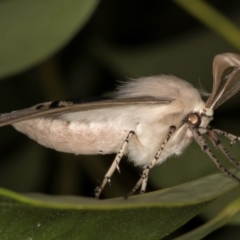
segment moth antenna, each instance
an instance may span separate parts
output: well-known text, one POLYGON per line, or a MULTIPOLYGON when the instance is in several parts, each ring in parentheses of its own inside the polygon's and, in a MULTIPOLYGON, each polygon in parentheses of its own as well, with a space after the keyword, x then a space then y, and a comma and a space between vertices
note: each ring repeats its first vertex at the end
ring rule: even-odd
POLYGON ((111 178, 113 174, 116 169, 120 172, 119 168, 119 164, 123 156, 125 150, 129 141, 133 135, 135 133, 132 131, 130 131, 127 136, 122 146, 118 152, 112 164, 104 177, 103 181, 102 182, 101 186, 96 187, 95 192, 95 198, 99 198, 100 195, 106 184, 111 182, 111 178))
POLYGON ((225 148, 220 140, 214 132, 209 128, 207 132, 209 138, 213 143, 215 146, 219 148, 229 161, 231 163, 237 168, 240 169, 240 165, 231 155, 229 151, 225 148))
POLYGON ((201 96, 208 97, 210 96, 210 94, 204 87, 201 83, 200 78, 199 80, 199 86, 198 90, 201 96))
POLYGON ((236 144, 236 142, 240 141, 240 137, 238 136, 236 136, 225 131, 224 131, 217 129, 212 129, 213 133, 214 131, 215 133, 223 136, 226 137, 231 140, 231 141, 230 145, 233 146, 231 145, 236 144))
POLYGON ((210 157, 218 168, 227 175, 234 179, 235 180, 240 183, 240 179, 232 173, 225 168, 220 162, 216 156, 217 155, 214 155, 199 131, 197 129, 195 126, 189 123, 189 126, 192 131, 194 137, 196 141, 200 146, 203 151, 210 157))
POLYGON ((167 136, 163 142, 160 148, 149 165, 148 165, 144 168, 140 178, 139 180, 134 187, 125 197, 126 199, 130 196, 134 194, 139 187, 141 186, 141 188, 140 193, 144 193, 146 190, 147 183, 148 179, 149 172, 151 168, 153 168, 168 142, 176 128, 175 126, 171 126, 167 135, 167 136))

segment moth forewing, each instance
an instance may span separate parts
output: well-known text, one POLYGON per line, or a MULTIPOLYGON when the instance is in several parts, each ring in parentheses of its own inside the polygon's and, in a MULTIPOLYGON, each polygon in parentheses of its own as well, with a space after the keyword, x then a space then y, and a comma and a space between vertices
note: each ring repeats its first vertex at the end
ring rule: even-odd
POLYGON ((63 101, 57 101, 42 103, 36 105, 26 109, 14 111, 9 113, 0 114, 0 127, 12 124, 18 122, 35 118, 39 118, 48 116, 49 117, 61 116, 65 113, 77 112, 81 112, 99 109, 110 108, 125 106, 129 105, 148 104, 169 104, 174 100, 170 97, 165 99, 146 97, 141 98, 119 99, 104 100, 95 102, 81 102, 69 100, 63 101))

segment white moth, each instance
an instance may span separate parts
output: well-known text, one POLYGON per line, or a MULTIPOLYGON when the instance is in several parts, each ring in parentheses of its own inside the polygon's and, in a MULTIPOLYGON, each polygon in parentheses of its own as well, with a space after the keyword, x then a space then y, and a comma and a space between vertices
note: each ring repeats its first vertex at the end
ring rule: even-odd
POLYGON ((197 141, 203 151, 207 153, 217 166, 221 170, 239 182, 238 178, 222 166, 215 155, 211 152, 202 135, 206 134, 215 146, 219 148, 236 167, 240 168, 238 163, 233 159, 217 137, 217 134, 223 135, 229 138, 232 144, 240 140, 240 138, 221 130, 211 129, 209 124, 213 117, 214 110, 240 90, 240 55, 231 53, 225 53, 215 56, 213 64, 213 88, 210 96, 206 103, 202 100, 199 92, 189 83, 176 77, 163 75, 150 77, 145 77, 130 81, 119 87, 111 99, 106 100, 85 102, 77 101, 57 101, 40 104, 29 108, 0 115, 0 127, 11 124, 16 129, 43 145, 59 151, 77 154, 104 154, 117 153, 115 158, 102 183, 95 191, 95 197, 98 198, 105 185, 110 179, 114 171, 118 169, 119 163, 123 155, 127 155, 130 161, 143 168, 143 172, 139 180, 128 196, 132 194, 141 186, 140 194, 145 192, 150 169, 155 165, 161 163, 173 154, 180 155, 193 138, 197 141))

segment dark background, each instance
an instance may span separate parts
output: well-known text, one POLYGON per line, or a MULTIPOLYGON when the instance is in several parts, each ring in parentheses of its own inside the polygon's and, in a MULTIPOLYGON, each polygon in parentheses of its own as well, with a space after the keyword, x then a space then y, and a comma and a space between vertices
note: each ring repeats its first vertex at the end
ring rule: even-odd
MULTIPOLYGON (((118 80, 157 74, 171 74, 187 80, 199 89, 200 85, 210 93, 212 84, 212 61, 215 55, 224 52, 238 52, 235 48, 217 34, 208 28, 171 1, 152 1, 134 0, 130 2, 122 0, 103 0, 91 18, 87 23, 66 46, 54 55, 35 66, 16 75, 7 77, 1 81, 0 94, 1 112, 7 112, 31 106, 41 102, 72 97, 85 96, 98 96, 114 89, 118 80)), ((41 192, 49 194, 62 194, 92 196, 93 190, 102 180, 105 173, 113 160, 114 156, 74 156, 70 154, 59 153, 41 146, 9 127, 1 128, 0 151, 0 186, 19 192, 41 192)), ((181 157, 170 159, 161 166, 154 169, 148 187, 148 191, 171 186, 217 171, 208 157, 203 154, 197 145, 192 144, 181 157)), ((115 173, 112 180, 112 184, 103 191, 102 198, 121 196, 128 192, 138 179, 140 171, 126 161, 121 161, 121 174, 115 173)), ((232 99, 217 109, 213 126, 240 135, 239 122, 239 107, 240 93, 232 99)), ((208 2, 235 24, 240 24, 240 1, 212 0, 208 2)), ((215 232, 205 239, 219 239, 230 231, 233 240, 237 227, 226 227, 215 232)), ((204 221, 202 217, 197 217, 183 229, 189 230, 204 221)), ((239 157, 239 148, 234 147, 232 153, 239 157)))

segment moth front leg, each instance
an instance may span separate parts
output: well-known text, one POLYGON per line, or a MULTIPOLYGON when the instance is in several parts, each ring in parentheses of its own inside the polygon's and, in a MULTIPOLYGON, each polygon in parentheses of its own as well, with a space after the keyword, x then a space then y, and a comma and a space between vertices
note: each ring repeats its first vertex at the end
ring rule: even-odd
MULTIPOLYGON (((189 124, 189 126, 192 131, 194 137, 196 141, 199 145, 203 151, 204 152, 211 158, 217 167, 218 168, 227 175, 234 179, 235 180, 240 183, 240 179, 232 173, 225 168, 220 162, 215 154, 213 154, 213 153, 207 144, 205 140, 202 136, 201 134, 196 127, 191 124, 189 124)), ((210 140, 214 140, 210 138, 210 140)))
POLYGON ((143 171, 139 180, 134 187, 125 197, 126 198, 127 198, 135 193, 137 189, 141 186, 141 188, 140 193, 144 193, 146 190, 147 183, 148 179, 149 172, 151 168, 153 168, 168 142, 176 128, 175 126, 171 126, 167 135, 167 136, 163 142, 160 148, 149 165, 146 166, 143 171))
POLYGON ((240 137, 238 136, 236 136, 225 131, 224 131, 217 129, 213 129, 211 130, 217 134, 224 136, 231 140, 231 146, 234 144, 238 141, 240 141, 240 137))
MULTIPOLYGON (((229 161, 231 163, 236 167, 239 169, 240 169, 240 163, 238 162, 231 156, 230 152, 226 149, 218 138, 214 131, 209 127, 207 133, 209 138, 216 147, 219 148, 229 161)), ((221 131, 220 129, 219 131, 221 131)))
POLYGON ((110 182, 110 180, 115 170, 118 169, 119 172, 119 164, 123 156, 125 150, 129 141, 134 134, 134 132, 132 131, 130 131, 127 136, 122 146, 118 152, 112 164, 104 177, 103 181, 102 182, 101 186, 98 186, 95 190, 95 198, 99 198, 100 195, 102 191, 107 183, 108 182, 110 182))

